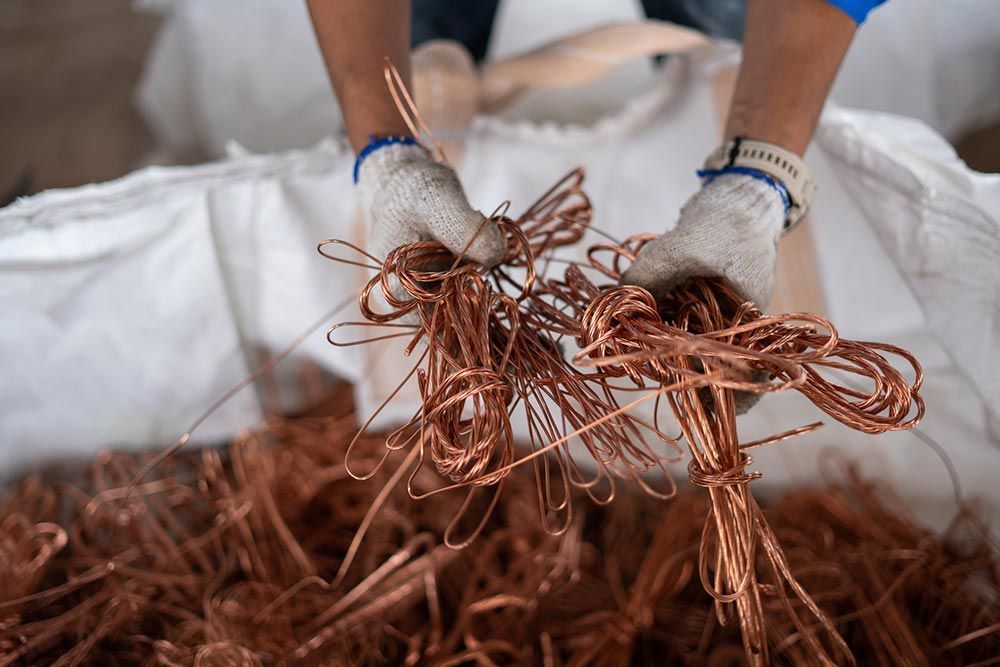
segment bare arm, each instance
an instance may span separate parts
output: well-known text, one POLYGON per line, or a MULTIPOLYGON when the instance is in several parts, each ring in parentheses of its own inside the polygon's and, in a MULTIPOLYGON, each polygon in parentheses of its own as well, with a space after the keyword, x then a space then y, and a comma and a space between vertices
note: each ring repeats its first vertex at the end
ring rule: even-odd
POLYGON ((749 0, 744 33, 744 57, 738 76, 725 133, 726 140, 739 136, 748 139, 770 142, 802 155, 811 139, 830 88, 857 27, 855 21, 846 14, 823 0, 749 0))
MULTIPOLYGON (((744 33, 744 54, 725 131, 726 141, 736 137, 771 143, 801 155, 809 144, 830 88, 855 31, 857 22, 850 16, 823 0, 749 0, 744 33)), ((720 170, 686 203, 675 226, 663 236, 648 243, 623 276, 623 283, 640 285, 659 298, 695 276, 723 277, 745 298, 765 308, 772 292, 777 243, 785 227, 788 211, 778 186, 751 173, 720 170)))
MULTIPOLYGON (((382 258, 396 247, 433 238, 464 258, 489 266, 498 262, 505 248, 503 236, 495 223, 485 224, 484 215, 470 206, 456 174, 449 166, 437 162, 422 147, 411 142, 382 142, 355 166, 357 202, 369 226, 368 248, 382 258)), ((410 83, 411 0, 307 0, 314 27, 343 114, 348 135, 357 154, 369 143, 369 136, 407 136, 411 135, 393 102, 383 75, 384 59, 388 55, 408 87, 410 83)))
POLYGON ((409 87, 410 58, 411 0, 308 0, 308 5, 321 50, 342 111, 349 139, 356 153, 368 143, 370 134, 405 136, 410 134, 394 105, 383 76, 384 56, 389 57, 409 87))

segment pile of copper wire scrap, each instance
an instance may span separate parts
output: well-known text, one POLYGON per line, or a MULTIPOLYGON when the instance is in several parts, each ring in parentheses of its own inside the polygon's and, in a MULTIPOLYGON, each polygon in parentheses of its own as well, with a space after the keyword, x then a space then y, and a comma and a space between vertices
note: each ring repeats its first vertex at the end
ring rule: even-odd
MULTIPOLYGON (((153 471, 121 505, 125 487, 151 454, 104 453, 77 480, 45 483, 36 475, 16 485, 0 507, 0 665, 310 665, 736 665, 746 660, 738 626, 721 627, 698 575, 699 541, 711 506, 704 494, 685 486, 667 503, 639 493, 624 493, 611 505, 599 505, 575 489, 576 515, 558 536, 544 530, 533 504, 535 483, 527 468, 513 470, 480 538, 459 551, 444 545, 441 535, 465 498, 457 491, 413 501, 404 488, 387 485, 390 465, 368 482, 351 478, 343 461, 355 431, 353 416, 273 420, 266 429, 239 437, 225 447, 181 452, 153 471), (364 540, 354 540, 365 522, 364 540)), ((973 512, 963 510, 940 537, 919 526, 880 484, 862 481, 847 468, 825 488, 795 491, 763 508, 793 573, 833 622, 861 665, 989 665, 1000 655, 1000 572, 997 547, 973 512)), ((766 599, 765 629, 775 664, 818 664, 778 599, 766 599)), ((385 440, 372 435, 355 444, 359 461, 381 458, 385 440)), ((442 484, 441 474, 424 467, 411 483, 417 491, 442 484)))

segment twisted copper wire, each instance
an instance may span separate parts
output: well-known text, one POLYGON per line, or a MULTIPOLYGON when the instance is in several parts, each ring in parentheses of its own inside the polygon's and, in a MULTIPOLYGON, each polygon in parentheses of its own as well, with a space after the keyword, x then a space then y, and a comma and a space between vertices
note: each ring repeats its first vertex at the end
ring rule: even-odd
MULTIPOLYGON (((343 326, 399 326, 402 332, 371 338, 369 342, 397 336, 411 336, 408 352, 425 347, 414 369, 422 401, 421 411, 386 439, 389 451, 414 446, 420 450, 416 471, 428 456, 452 484, 431 493, 468 486, 467 503, 476 495, 476 487, 494 487, 517 466, 531 462, 536 476, 539 513, 550 532, 562 532, 570 521, 569 487, 578 486, 600 503, 613 500, 618 477, 628 479, 664 499, 676 490, 664 464, 679 458, 677 443, 653 426, 628 413, 618 402, 610 386, 598 379, 603 373, 581 373, 564 358, 559 344, 560 332, 523 326, 524 303, 533 299, 540 271, 547 267, 554 251, 581 238, 591 222, 591 204, 582 189, 583 171, 574 170, 546 192, 516 220, 495 212, 485 224, 497 224, 506 238, 507 249, 501 264, 490 271, 462 261, 435 242, 414 243, 391 251, 382 262, 343 241, 328 240, 319 245, 325 257, 379 269, 362 289, 359 308, 368 325, 352 322, 332 327, 327 338, 341 345, 334 334, 343 326), (511 420, 514 410, 524 415, 533 449, 530 455, 515 461, 511 420), (569 440, 578 439, 598 467, 595 474, 586 473, 571 456, 569 440), (364 255, 371 263, 349 261, 326 251, 333 244, 345 245, 364 255), (664 480, 659 489, 643 480, 642 472, 659 469, 664 480), (645 443, 644 433, 651 433, 668 451, 662 455, 645 443)), ((450 545, 466 544, 480 532, 478 527, 463 539, 454 537, 461 517, 456 517, 445 538, 450 545)))
MULTIPOLYGON (((567 527, 572 506, 565 502, 570 486, 580 487, 598 503, 614 499, 614 477, 625 474, 655 496, 670 497, 644 484, 640 474, 669 460, 640 445, 648 431, 667 444, 673 444, 656 426, 635 419, 613 397, 618 377, 668 400, 693 457, 688 467, 690 482, 708 489, 713 507, 703 535, 699 570, 704 587, 716 598, 718 619, 725 626, 734 606, 749 657, 762 664, 768 659, 761 591, 778 597, 812 651, 828 663, 854 660, 836 629, 789 571, 785 558, 748 488, 759 473, 747 471, 752 462, 745 450, 811 430, 816 424, 743 445, 736 434, 734 392, 800 391, 824 412, 854 429, 869 433, 910 428, 922 418, 921 369, 911 354, 894 346, 842 340, 830 322, 813 314, 766 316, 719 280, 697 279, 658 302, 646 290, 635 286, 593 283, 582 266, 570 263, 560 278, 547 277, 554 251, 592 229, 589 201, 581 191, 582 173, 574 171, 515 221, 497 217, 509 249, 499 267, 490 272, 451 257, 439 243, 417 243, 391 252, 362 292, 361 313, 373 324, 389 323, 416 312, 420 322, 413 339, 427 342, 426 367, 417 371, 423 406, 420 414, 386 441, 391 448, 413 443, 428 450, 439 471, 455 483, 444 488, 495 486, 518 465, 530 461, 534 465, 540 515, 547 528, 558 533, 567 527), (531 453, 515 461, 510 420, 513 397, 523 404, 531 453), (596 477, 587 478, 570 455, 568 441, 578 438, 598 467, 596 477), (597 371, 584 373, 566 363, 558 343, 563 337, 574 338, 579 348, 572 362, 597 371), (828 370, 855 375, 870 384, 864 392, 824 375, 828 370), (786 586, 823 628, 823 638, 816 634, 789 599, 786 586), (379 313, 370 302, 377 285, 392 311, 379 313), (895 355, 911 366, 912 381, 893 366, 888 357, 895 355), (758 583, 758 553, 764 553, 769 583, 758 583), (562 489, 558 497, 551 493, 553 472, 562 489), (563 513, 564 520, 550 525, 551 512, 563 513), (520 282, 510 275, 516 268, 525 273, 520 282)), ((589 268, 614 281, 651 236, 642 234, 621 244, 603 242, 588 249, 589 268)), ((461 545, 479 534, 481 523, 461 545)))
MULTIPOLYGON (((576 338, 580 348, 573 361, 631 379, 637 386, 671 385, 673 389, 666 396, 693 456, 688 468, 690 482, 708 489, 713 505, 702 539, 700 571, 703 584, 716 600, 719 620, 725 625, 729 619, 728 607, 734 604, 748 655, 754 663, 766 664, 768 659, 761 591, 766 588, 757 582, 758 549, 766 555, 770 581, 765 590, 779 598, 813 653, 829 665, 854 658, 833 625, 792 575, 781 549, 749 490, 749 483, 761 475, 747 470, 752 462, 736 433, 734 391, 782 391, 796 388, 827 414, 855 429, 870 433, 910 428, 920 420, 925 406, 918 392, 923 377, 919 365, 909 353, 893 346, 841 340, 830 322, 806 313, 767 318, 722 282, 696 279, 658 304, 646 290, 630 286, 596 287, 577 266, 568 268, 562 281, 544 281, 529 321, 576 338), (821 371, 826 368, 855 374, 869 381, 872 388, 868 393, 829 380, 821 371), (787 598, 786 584, 823 628, 829 644, 825 647, 787 598), (911 366, 913 381, 909 381, 882 353, 896 354, 911 366)), ((622 257, 634 257, 646 236, 618 248, 606 243, 588 253, 594 268, 610 278, 620 277, 622 257), (610 266, 595 258, 598 251, 609 251, 615 256, 610 266)))

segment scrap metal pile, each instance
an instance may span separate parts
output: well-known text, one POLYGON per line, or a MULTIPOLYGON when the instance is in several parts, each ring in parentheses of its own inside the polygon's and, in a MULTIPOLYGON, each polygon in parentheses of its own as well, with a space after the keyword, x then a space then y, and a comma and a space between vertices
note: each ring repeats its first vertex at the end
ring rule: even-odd
MULTIPOLYGON (((343 459, 355 432, 351 416, 277 421, 222 448, 179 453, 136 489, 122 508, 122 491, 150 455, 110 454, 100 457, 77 483, 44 484, 34 477, 21 483, 0 507, 0 664, 15 665, 537 664, 541 665, 740 664, 746 659, 738 625, 721 626, 698 576, 700 539, 711 505, 702 489, 682 487, 669 502, 625 492, 609 505, 598 505, 578 489, 570 493, 576 510, 572 524, 558 536, 546 531, 533 508, 534 482, 528 468, 515 470, 479 538, 460 551, 442 544, 441 535, 463 501, 457 493, 414 501, 401 486, 388 493, 347 569, 338 576, 354 538, 391 474, 386 468, 365 482, 350 477, 343 459)), ((882 486, 862 481, 847 470, 826 488, 797 490, 764 507, 763 513, 797 578, 837 627, 861 665, 986 665, 1000 653, 1000 589, 996 548, 973 513, 961 513, 941 537, 919 526, 882 486)), ((818 663, 777 597, 763 596, 764 628, 775 663, 800 665, 818 663)), ((385 441, 373 435, 355 443, 356 462, 371 465, 380 457, 385 441)), ((443 485, 445 478, 425 467, 411 482, 417 493, 443 485)))

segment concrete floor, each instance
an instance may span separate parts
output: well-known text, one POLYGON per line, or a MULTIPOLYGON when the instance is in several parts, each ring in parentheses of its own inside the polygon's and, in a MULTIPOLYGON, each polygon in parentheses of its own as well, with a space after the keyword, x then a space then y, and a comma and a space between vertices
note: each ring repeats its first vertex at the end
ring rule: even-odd
MULTIPOLYGON (((154 148, 150 135, 132 104, 133 91, 160 20, 155 14, 134 12, 131 0, 2 0, 0 8, 0 207, 12 197, 55 187, 68 187, 116 178, 134 169, 154 148)), ((973 169, 1000 172, 1000 124, 973 134, 957 144, 960 152, 973 169)))

